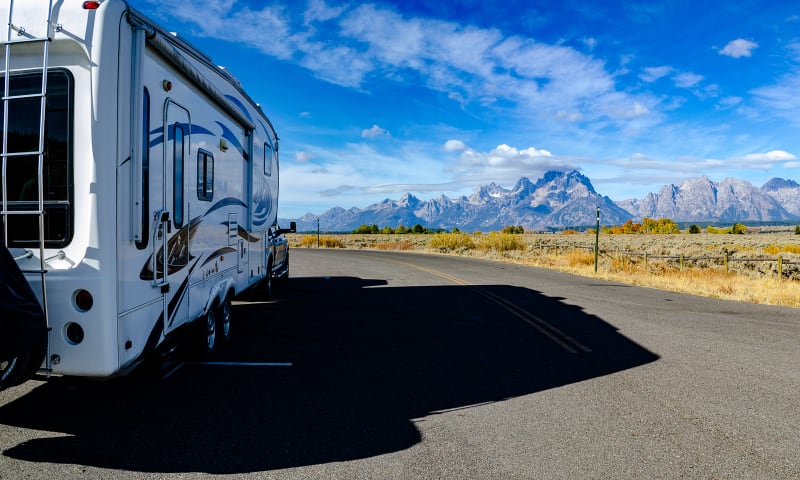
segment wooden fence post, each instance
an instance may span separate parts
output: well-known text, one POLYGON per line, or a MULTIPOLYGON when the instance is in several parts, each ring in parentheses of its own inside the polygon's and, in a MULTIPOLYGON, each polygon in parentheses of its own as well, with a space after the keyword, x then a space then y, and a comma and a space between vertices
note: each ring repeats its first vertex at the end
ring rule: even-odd
POLYGON ((777 265, 778 275, 779 279, 782 279, 782 257, 780 254, 777 259, 777 265))
POLYGON ((728 273, 729 271, 729 257, 728 253, 725 253, 724 256, 724 262, 725 272, 728 273))

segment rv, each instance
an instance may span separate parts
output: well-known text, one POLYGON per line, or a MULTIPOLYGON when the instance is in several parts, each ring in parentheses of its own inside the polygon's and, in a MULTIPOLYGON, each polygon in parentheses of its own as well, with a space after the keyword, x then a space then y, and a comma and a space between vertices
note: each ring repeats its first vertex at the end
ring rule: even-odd
POLYGON ((2 125, 2 239, 37 298, 46 323, 46 345, 0 358, 0 378, 13 378, 14 365, 37 363, 49 374, 92 377, 111 377, 126 374, 150 354, 189 331, 200 352, 210 354, 230 336, 231 299, 248 288, 288 275, 288 249, 277 219, 279 178, 278 137, 272 123, 231 74, 180 37, 166 31, 121 0, 82 1, 0 0, 0 17, 9 19, 4 45, 2 125))

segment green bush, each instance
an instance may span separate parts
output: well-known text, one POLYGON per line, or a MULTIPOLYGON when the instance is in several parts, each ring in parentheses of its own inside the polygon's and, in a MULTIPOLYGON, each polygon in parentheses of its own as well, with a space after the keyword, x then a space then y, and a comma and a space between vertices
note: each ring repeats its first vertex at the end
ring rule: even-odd
POLYGON ((511 225, 513 226, 508 226, 504 227, 501 231, 501 233, 510 234, 522 234, 524 233, 524 229, 521 225, 515 226, 511 225))
POLYGON ((377 234, 379 231, 378 226, 374 224, 368 225, 363 224, 351 232, 357 234, 377 234))

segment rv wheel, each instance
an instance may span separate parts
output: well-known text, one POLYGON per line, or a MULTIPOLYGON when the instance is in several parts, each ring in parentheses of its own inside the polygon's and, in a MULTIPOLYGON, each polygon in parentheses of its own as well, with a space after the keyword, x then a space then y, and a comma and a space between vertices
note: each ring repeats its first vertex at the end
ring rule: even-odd
POLYGON ((20 358, 16 356, 12 357, 13 358, 0 360, 0 390, 19 384, 20 374, 19 372, 22 370, 20 358))
POLYGON ((267 268, 265 277, 262 282, 262 290, 265 298, 271 298, 273 295, 273 276, 272 271, 273 263, 270 257, 267 268))
POLYGON ((43 362, 46 354, 47 347, 46 340, 38 342, 36 346, 32 351, 26 352, 15 352, 16 349, 0 347, 0 390, 15 386, 25 382, 34 376, 43 362))
POLYGON ((199 320, 198 325, 198 345, 201 358, 207 359, 216 353, 218 345, 217 329, 216 310, 212 308, 206 315, 199 320))
POLYGON ((231 314, 230 301, 226 299, 217 307, 216 318, 217 325, 216 326, 216 330, 219 335, 219 339, 222 346, 230 342, 231 338, 231 314))
POLYGON ((286 253, 286 258, 285 262, 284 269, 281 275, 277 277, 275 282, 277 287, 281 289, 285 288, 288 281, 289 275, 289 252, 286 253))

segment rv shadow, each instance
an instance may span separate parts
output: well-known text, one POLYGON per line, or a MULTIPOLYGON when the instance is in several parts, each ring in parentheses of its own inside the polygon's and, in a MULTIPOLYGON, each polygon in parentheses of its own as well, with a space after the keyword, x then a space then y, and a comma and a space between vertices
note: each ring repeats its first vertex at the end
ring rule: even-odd
POLYGON ((658 357, 619 334, 614 327, 578 308, 525 288, 502 286, 385 287, 386 281, 344 277, 291 279, 277 301, 266 302, 250 297, 234 306, 236 338, 220 359, 229 362, 291 362, 291 366, 186 365, 165 380, 143 373, 127 379, 104 382, 49 382, 0 409, 0 424, 68 434, 60 437, 34 439, 5 450, 4 456, 28 461, 72 464, 147 472, 204 472, 218 474, 253 472, 365 458, 407 449, 423 440, 412 420, 438 411, 503 400, 601 376, 654 361, 658 357), (479 292, 488 292, 534 313, 590 348, 591 352, 572 353, 479 292))

